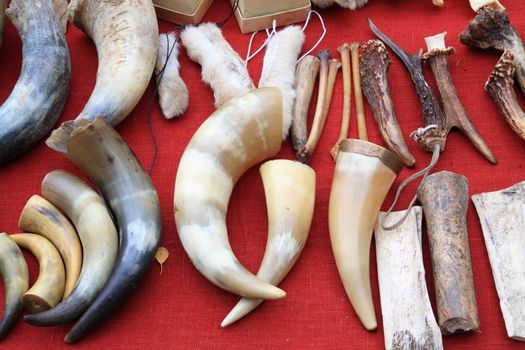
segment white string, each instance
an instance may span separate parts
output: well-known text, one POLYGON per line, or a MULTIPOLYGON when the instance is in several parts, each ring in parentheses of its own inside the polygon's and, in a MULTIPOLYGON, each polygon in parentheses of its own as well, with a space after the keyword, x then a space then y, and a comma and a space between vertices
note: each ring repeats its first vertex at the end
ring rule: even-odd
POLYGON ((323 19, 319 12, 315 11, 316 10, 311 10, 308 15, 302 30, 304 32, 309 23, 311 18, 311 14, 314 13, 318 16, 319 19, 323 29, 323 33, 313 47, 300 57, 297 63, 299 63, 302 59, 315 50, 315 49, 321 42, 324 38, 327 32, 323 19))
POLYGON ((245 61, 243 66, 247 67, 249 61, 255 57, 267 44, 272 36, 276 34, 276 29, 277 21, 274 19, 272 23, 272 31, 270 32, 269 33, 267 28, 266 31, 268 37, 267 38, 258 50, 257 50, 252 54, 250 55, 251 50, 254 38, 258 32, 259 31, 255 31, 252 35, 250 39, 248 48, 245 61))

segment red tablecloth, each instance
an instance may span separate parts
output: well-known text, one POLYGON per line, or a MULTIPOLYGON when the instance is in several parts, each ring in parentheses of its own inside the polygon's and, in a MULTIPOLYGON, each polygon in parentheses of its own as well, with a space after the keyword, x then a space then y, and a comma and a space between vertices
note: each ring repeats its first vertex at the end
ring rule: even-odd
MULTIPOLYGON (((161 275, 155 263, 138 288, 122 307, 87 338, 75 346, 79 348, 155 348, 270 349, 279 348, 324 349, 379 349, 384 346, 381 319, 377 332, 367 332, 358 321, 341 284, 333 258, 328 234, 327 209, 334 164, 328 152, 337 138, 342 110, 342 78, 338 78, 325 131, 311 165, 317 172, 317 202, 310 237, 299 261, 281 286, 288 294, 284 300, 265 303, 246 318, 226 329, 220 329, 220 323, 239 298, 216 287, 203 278, 188 259, 177 236, 173 216, 173 186, 180 156, 193 133, 213 110, 212 93, 200 80, 200 67, 190 61, 182 49, 181 57, 182 75, 190 90, 190 108, 181 120, 167 121, 163 119, 157 106, 153 109, 152 122, 159 145, 159 155, 152 177, 161 201, 163 225, 162 245, 167 247, 171 254, 161 275)), ((371 0, 369 6, 355 12, 338 8, 322 11, 329 33, 320 48, 330 48, 337 56, 336 49, 342 42, 365 41, 374 37, 365 22, 368 17, 407 50, 413 52, 424 46, 423 37, 445 31, 449 33, 447 42, 458 51, 451 59, 451 72, 461 98, 474 123, 498 159, 498 166, 490 165, 459 132, 452 133, 435 171, 446 169, 467 176, 470 194, 501 189, 525 179, 520 154, 525 151, 525 144, 507 125, 484 90, 484 83, 499 57, 499 53, 471 49, 459 44, 458 35, 474 15, 466 0, 446 0, 446 6, 440 9, 432 5, 431 0, 371 0)), ((517 349, 521 344, 507 337, 478 218, 471 203, 468 212, 469 237, 481 327, 481 332, 443 338, 447 349, 517 349)), ((20 212, 29 197, 40 192, 40 183, 46 173, 56 169, 65 169, 81 175, 70 162, 41 143, 22 157, 0 168, 0 230, 15 234, 20 212)), ((258 269, 265 247, 267 223, 265 203, 258 167, 254 167, 240 180, 233 193, 228 214, 229 235, 234 251, 242 263, 254 272, 258 269)), ((89 37, 70 25, 67 38, 72 60, 72 83, 69 98, 61 121, 72 119, 81 111, 94 86, 97 64, 96 51, 89 37)), ((409 75, 398 59, 392 56, 390 82, 395 108, 405 136, 422 125, 420 109, 409 75)), ((152 160, 153 148, 146 122, 147 107, 153 92, 152 84, 135 110, 117 129, 147 168, 152 160)), ((65 348, 62 339, 69 327, 39 328, 30 326, 20 320, 0 346, 12 349, 65 348)), ((8 21, 0 57, 0 102, 7 97, 16 81, 21 66, 21 44, 14 27, 8 21)), ((245 54, 249 36, 241 35, 235 20, 224 25, 224 36, 241 55, 245 54)), ((507 0, 505 4, 516 29, 525 35, 525 2, 507 0)), ((222 20, 231 9, 225 0, 215 0, 204 21, 222 20)), ((371 272, 373 294, 378 318, 380 314, 375 255, 372 249, 371 272)), ((429 162, 430 155, 421 150, 415 142, 407 141, 420 169, 429 162)), ((427 239, 423 239, 428 288, 435 308, 427 239)), ((315 19, 307 31, 308 36, 305 48, 314 44, 322 30, 315 19)), ((383 144, 367 106, 367 118, 370 140, 383 144)), ((258 55, 248 67, 256 83, 261 71, 263 55, 258 55)), ((417 185, 413 183, 400 201, 400 208, 406 206, 417 185)), ((36 260, 26 253, 33 280, 38 270, 36 260)), ((277 158, 292 158, 291 145, 286 143, 277 158)), ((414 171, 403 170, 395 187, 414 171)), ((160 31, 170 30, 171 24, 160 21, 160 31)), ((356 137, 355 119, 353 110, 351 136, 356 137)), ((262 43, 264 35, 258 35, 256 45, 262 43)), ((426 74, 430 79, 430 70, 425 66, 426 74)), ((0 301, 4 294, 0 287, 0 301)), ((386 202, 391 204, 391 193, 386 202)))

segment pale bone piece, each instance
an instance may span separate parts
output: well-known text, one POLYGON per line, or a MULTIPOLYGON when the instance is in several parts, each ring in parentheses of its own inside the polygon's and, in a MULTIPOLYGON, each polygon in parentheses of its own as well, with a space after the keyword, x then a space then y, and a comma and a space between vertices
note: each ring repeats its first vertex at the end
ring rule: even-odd
MULTIPOLYGON (((154 8, 151 0, 121 0, 117 1, 81 0, 72 0, 69 5, 69 21, 89 36, 95 44, 98 56, 98 66, 95 87, 85 106, 75 120, 93 120, 101 115, 110 125, 115 126, 125 119, 135 107, 143 95, 150 81, 155 65, 158 42, 158 25, 154 8)), ((60 140, 68 136, 60 134, 66 128, 58 128, 45 143, 50 147, 63 153, 65 149, 57 149, 57 144, 64 144, 60 140)), ((69 121, 63 124, 73 123, 69 121)))
POLYGON ((214 104, 217 109, 233 98, 237 97, 255 88, 243 60, 224 38, 220 29, 215 23, 206 23, 196 26, 188 26, 181 33, 181 41, 186 49, 187 53, 191 60, 201 65, 202 71, 202 80, 210 86, 214 94, 214 104))
POLYGON ((39 271, 38 278, 28 291, 24 294, 22 299, 24 308, 31 313, 41 312, 53 307, 59 303, 64 293, 65 279, 65 269, 61 257, 53 244, 44 237, 37 234, 24 233, 20 234, 14 234, 10 236, 18 246, 27 249, 37 258, 39 265, 39 271))
POLYGON ((352 65, 352 71, 354 90, 356 109, 356 115, 358 130, 358 138, 361 140, 368 141, 368 134, 367 132, 363 98, 361 86, 360 63, 359 56, 360 46, 358 42, 355 42, 350 45, 352 65))
POLYGON ((525 182, 521 182, 506 189, 498 191, 473 195, 472 199, 479 216, 484 238, 488 253, 493 275, 508 336, 513 339, 520 341, 525 341, 525 252, 523 248, 525 244, 525 182))
POLYGON ((101 117, 97 117, 95 121, 79 120, 62 126, 62 134, 67 136, 61 140, 58 149, 66 149, 65 156, 86 173, 105 199, 112 211, 120 234, 120 245, 115 265, 110 277, 98 295, 64 338, 65 343, 73 343, 84 337, 95 328, 114 311, 137 286, 153 261, 160 241, 162 224, 158 195, 150 179, 131 150, 117 132, 101 117))
POLYGON ((472 8, 474 12, 476 12, 480 9, 484 7, 490 7, 497 10, 505 10, 505 7, 497 0, 469 0, 471 8, 472 8))
POLYGON ((493 164, 498 163, 492 152, 472 123, 459 98, 450 73, 448 56, 454 54, 455 49, 451 47, 447 47, 445 41, 446 31, 439 34, 425 38, 428 51, 423 55, 423 59, 430 65, 435 82, 438 88, 443 105, 443 110, 445 117, 445 124, 444 137, 446 137, 449 131, 455 127, 462 131, 469 139, 476 149, 488 160, 493 164))
POLYGON ((294 151, 297 153, 303 148, 306 143, 308 138, 307 127, 307 122, 311 99, 315 85, 316 78, 320 67, 320 59, 312 55, 307 55, 297 64, 296 71, 296 81, 295 83, 296 97, 294 105, 290 135, 294 151))
POLYGON ((159 42, 155 67, 155 74, 158 92, 159 103, 163 114, 166 119, 170 119, 183 114, 187 110, 189 102, 188 90, 183 80, 181 79, 179 71, 180 66, 178 58, 179 54, 179 46, 176 33, 172 31, 159 35, 159 42))
POLYGON ((32 325, 47 326, 62 324, 76 320, 87 308, 95 298, 103 287, 110 276, 114 266, 119 244, 118 233, 103 199, 83 181, 73 175, 61 170, 57 170, 47 174, 42 183, 42 195, 62 210, 72 221, 76 228, 82 243, 83 255, 82 268, 78 281, 70 295, 62 300, 60 304, 49 310, 36 314, 24 316, 24 320, 32 325))
POLYGON ((425 217, 430 248, 437 309, 438 323, 443 335, 475 331, 479 329, 479 321, 468 240, 466 216, 468 205, 468 183, 465 177, 445 170, 428 176, 421 184, 418 189, 417 196, 423 208, 425 217))
POLYGON ((491 48, 502 52, 507 51, 511 51, 514 56, 514 64, 516 68, 516 77, 520 86, 522 93, 525 94, 525 48, 522 40, 516 29, 512 27, 507 12, 503 10, 496 10, 490 7, 483 7, 477 13, 476 17, 470 21, 466 30, 460 34, 460 41, 466 45, 483 49, 491 48))
POLYGON ((515 69, 513 55, 511 51, 505 51, 495 67, 485 85, 485 89, 489 95, 493 98, 506 122, 507 122, 514 132, 518 134, 521 138, 525 140, 525 114, 519 104, 513 87, 514 81, 515 69))
POLYGON ((0 322, 0 340, 6 336, 16 321, 23 308, 22 299, 23 295, 27 292, 29 285, 29 274, 27 265, 23 255, 16 243, 5 233, 0 233, 0 272, 3 282, 3 288, 5 292, 5 304, 0 322))
MULTIPOLYGON (((374 231, 378 276, 385 344, 386 350, 403 349, 443 350, 442 335, 433 313, 426 284, 421 239, 422 241, 422 207, 416 206, 411 208, 409 213, 402 225, 388 232, 382 228, 382 223, 386 213, 380 212, 374 231)), ((407 214, 403 211, 390 213, 389 221, 396 222, 407 214)))
MULTIPOLYGON (((278 285, 286 276, 292 268, 299 257, 307 240, 313 216, 315 199, 315 171, 308 166, 295 161, 285 160, 273 160, 265 163, 260 167, 260 171, 265 192, 268 216, 268 238, 265 252, 257 277, 274 285, 278 285)), ((248 314, 265 300, 242 298, 221 323, 221 328, 230 325, 248 314)))
POLYGON ((294 103, 296 97, 295 82, 296 76, 295 76, 297 61, 305 40, 305 36, 300 26, 292 25, 284 28, 271 37, 267 45, 261 76, 259 82, 259 87, 278 87, 281 91, 283 98, 283 123, 282 140, 284 141, 287 137, 291 126, 294 103))
POLYGON ((341 126, 339 136, 337 141, 330 151, 331 154, 334 159, 334 163, 336 161, 338 152, 339 152, 340 142, 348 137, 349 124, 350 120, 351 106, 351 97, 352 89, 350 51, 350 45, 347 43, 345 43, 337 48, 340 53, 342 66, 343 86, 343 106, 341 126))
POLYGON ((65 38, 55 13, 55 8, 50 0, 13 0, 5 13, 17 29, 22 41, 22 68, 17 82, 9 96, 0 107, 0 164, 16 158, 38 143, 53 127, 62 112, 68 95, 71 72, 69 52, 65 38))
POLYGON ((282 98, 279 88, 260 88, 232 100, 213 113, 201 126, 194 135, 182 155, 175 180, 174 201, 174 211, 178 234, 185 250, 195 267, 211 282, 221 288, 245 297, 264 299, 279 299, 285 296, 285 292, 257 277, 242 266, 233 253, 229 243, 226 222, 226 214, 231 194, 236 182, 249 168, 263 160, 276 155, 281 147, 282 117, 282 98))
POLYGON ((404 165, 395 154, 377 145, 361 140, 347 139, 342 141, 335 168, 329 203, 329 229, 332 248, 338 270, 346 292, 357 315, 367 330, 373 330, 377 328, 377 323, 371 291, 369 271, 369 260, 370 248, 373 231, 380 208, 389 190, 404 165))
POLYGON ((405 142, 402 131, 396 116, 394 109, 394 104, 390 94, 390 90, 388 82, 388 71, 390 64, 390 59, 383 43, 378 40, 373 39, 363 44, 360 65, 361 87, 368 101, 379 129, 380 133, 388 148, 398 156, 406 166, 413 167, 416 161, 405 142))
MULTIPOLYGON (((299 159, 302 163, 308 163, 312 156, 320 140, 327 118, 331 103, 332 96, 338 71, 341 66, 340 60, 335 59, 328 59, 328 69, 326 83, 324 91, 319 91, 318 99, 324 96, 324 100, 319 107, 319 100, 318 100, 312 128, 308 139, 302 151, 300 152, 299 159)), ((319 81, 320 85, 324 77, 321 76, 319 81)), ((321 74, 323 69, 321 63, 321 74)))
POLYGON ((65 285, 63 298, 66 298, 74 288, 78 280, 82 266, 82 246, 76 231, 68 219, 51 203, 47 200, 37 195, 33 195, 28 201, 23 209, 19 219, 18 226, 20 229, 26 232, 38 234, 48 239, 57 249, 63 261, 65 269, 66 275, 65 285))

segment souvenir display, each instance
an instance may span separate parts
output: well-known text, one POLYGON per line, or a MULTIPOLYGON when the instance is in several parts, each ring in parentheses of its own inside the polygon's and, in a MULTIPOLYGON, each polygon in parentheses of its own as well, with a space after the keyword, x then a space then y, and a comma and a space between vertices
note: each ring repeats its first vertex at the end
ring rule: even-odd
MULTIPOLYGON (((65 295, 62 301, 56 306, 49 310, 36 314, 24 316, 24 320, 31 324, 39 326, 50 326, 75 321, 86 310, 102 289, 112 272, 117 254, 119 241, 117 231, 102 197, 81 180, 75 176, 61 170, 56 170, 46 175, 42 183, 42 195, 62 210, 72 221, 76 228, 82 244, 82 270, 73 290, 69 295, 65 295)), ((32 198, 41 198, 37 195, 32 198)))
MULTIPOLYGON (((71 72, 68 48, 52 0, 13 0, 6 11, 7 15, 17 29, 22 41, 22 68, 17 82, 9 96, 0 107, 0 165, 22 154, 37 144, 53 127, 62 112, 68 95, 71 72)), ((4 6, 0 6, 1 13, 4 6)), ((58 2, 66 0, 54 0, 58 2)))

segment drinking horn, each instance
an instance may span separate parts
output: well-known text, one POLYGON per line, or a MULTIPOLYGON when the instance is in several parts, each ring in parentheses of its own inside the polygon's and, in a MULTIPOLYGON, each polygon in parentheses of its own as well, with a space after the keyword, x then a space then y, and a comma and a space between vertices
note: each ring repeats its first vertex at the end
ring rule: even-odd
POLYGON ((371 241, 374 228, 381 206, 389 190, 403 166, 401 160, 393 153, 386 149, 364 140, 346 139, 340 143, 340 150, 337 157, 329 204, 329 232, 336 264, 346 292, 356 313, 367 330, 373 330, 377 328, 377 322, 375 314, 371 291, 369 272, 369 257, 371 241))
POLYGON ((267 158, 274 156, 280 151, 281 143, 282 115, 283 111, 281 94, 279 88, 261 88, 244 94, 231 100, 216 111, 201 125, 186 148, 181 158, 176 178, 174 194, 174 211, 178 234, 186 252, 195 266, 209 281, 226 290, 245 297, 261 299, 277 299, 286 296, 283 291, 255 276, 241 265, 232 251, 228 238, 226 223, 226 212, 232 191, 238 179, 252 166, 267 158))
MULTIPOLYGON (((96 47, 98 56, 98 67, 95 87, 87 103, 76 120, 86 119, 93 120, 98 116, 103 116, 110 125, 114 126, 120 123, 134 108, 146 90, 154 69, 158 43, 158 26, 152 0, 127 0, 113 1, 85 0, 72 0, 69 5, 69 21, 87 34, 93 41, 96 47)), ((66 129, 56 129, 53 134, 58 133, 66 129)))
POLYGON ((49 132, 59 117, 65 104, 69 89, 70 75, 70 58, 65 38, 55 11, 55 7, 51 0, 12 0, 6 13, 17 29, 22 40, 22 54, 23 58, 20 76, 10 95, 0 108, 0 165, 20 155, 31 148, 49 132))
POLYGON ((54 140, 56 149, 62 152, 74 163, 87 174, 92 181, 100 190, 110 207, 115 217, 120 236, 120 245, 115 265, 110 277, 99 294, 73 327, 65 338, 65 343, 74 343, 85 336, 123 302, 125 296, 134 290, 152 262, 159 243, 161 232, 161 220, 158 196, 149 178, 130 149, 115 130, 100 116, 93 121, 81 119, 61 126, 61 134, 64 138, 54 140))
POLYGON ((83 254, 82 270, 75 288, 68 297, 55 307, 42 313, 24 316, 24 320, 31 324, 39 326, 51 326, 65 323, 76 320, 88 307, 98 294, 110 276, 118 251, 118 236, 117 231, 103 199, 82 180, 73 175, 61 170, 57 170, 47 174, 42 183, 42 194, 70 217, 76 228, 82 242, 83 254))
MULTIPOLYGON (((256 276, 274 285, 278 285, 286 276, 300 256, 308 237, 313 215, 315 199, 315 171, 310 167, 299 162, 287 160, 273 160, 265 163, 261 166, 260 171, 265 191, 269 224, 267 245, 261 265, 256 276)), ((237 321, 255 309, 264 300, 258 299, 242 298, 226 317, 220 326, 225 327, 237 321)))
POLYGON ((6 233, 0 233, 0 273, 3 279, 5 295, 5 305, 2 318, 0 321, 0 340, 4 338, 12 327, 23 307, 22 300, 23 294, 28 290, 29 278, 28 268, 22 253, 16 243, 6 233))
POLYGON ((14 234, 10 236, 18 246, 29 250, 37 258, 39 265, 39 271, 38 278, 28 291, 24 294, 22 299, 24 308, 31 313, 35 313, 47 310, 52 307, 58 304, 62 298, 65 284, 65 269, 60 255, 53 244, 44 237, 37 234, 25 233, 20 234, 14 234))
POLYGON ((76 285, 82 266, 82 247, 77 233, 67 218, 51 203, 38 195, 34 195, 28 201, 22 211, 19 221, 18 227, 24 231, 41 235, 48 239, 57 249, 64 263, 66 275, 66 280, 63 298, 67 297, 76 285))

